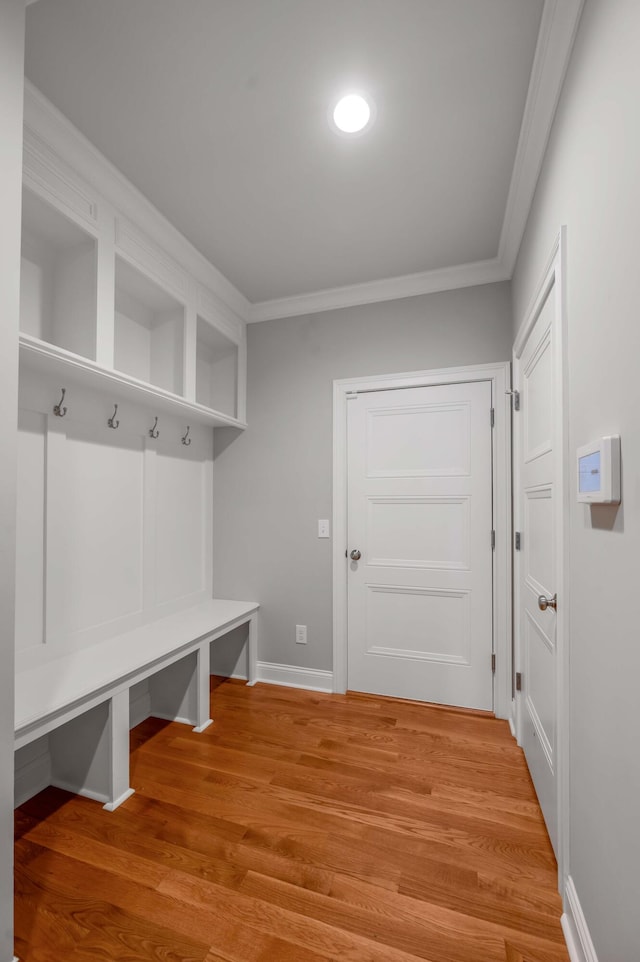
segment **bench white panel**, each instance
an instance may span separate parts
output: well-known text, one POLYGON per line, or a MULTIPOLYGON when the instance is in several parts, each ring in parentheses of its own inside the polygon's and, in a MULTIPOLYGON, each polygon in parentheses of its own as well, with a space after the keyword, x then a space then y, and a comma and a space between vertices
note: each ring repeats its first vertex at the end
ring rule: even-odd
POLYGON ((211 432, 193 424, 190 447, 180 443, 187 426, 180 419, 163 415, 159 421, 160 439, 149 439, 150 412, 129 403, 119 405, 117 431, 106 427, 115 402, 75 385, 66 395, 67 414, 63 419, 53 416, 52 407, 60 399, 60 386, 46 378, 27 376, 21 379, 17 582, 16 667, 19 672, 206 601, 212 594, 212 547, 213 454, 211 432))
POLYGON ((51 638, 85 630, 135 613, 142 608, 143 489, 143 443, 141 438, 129 435, 120 428, 116 444, 107 425, 91 427, 71 422, 63 432, 50 435, 48 456, 47 541, 48 624, 47 633, 51 638))
POLYGON ((212 492, 207 485, 206 461, 195 451, 191 454, 189 448, 178 450, 166 444, 160 447, 155 458, 156 484, 155 509, 155 573, 156 601, 158 605, 194 595, 210 587, 206 582, 206 542, 210 537, 210 530, 206 521, 212 492))
POLYGON ((19 413, 18 449, 16 568, 16 645, 19 650, 44 645, 44 540, 46 437, 47 424, 44 416, 37 412, 22 409, 19 413))

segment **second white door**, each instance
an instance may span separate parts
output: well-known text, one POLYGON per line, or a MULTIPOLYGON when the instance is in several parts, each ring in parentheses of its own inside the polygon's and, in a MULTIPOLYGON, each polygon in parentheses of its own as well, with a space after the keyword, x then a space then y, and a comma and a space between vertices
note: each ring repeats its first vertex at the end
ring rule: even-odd
POLYGON ((348 401, 348 685, 350 689, 463 707, 491 710, 493 706, 492 643, 492 494, 491 383, 486 381, 471 382, 358 394, 348 401))

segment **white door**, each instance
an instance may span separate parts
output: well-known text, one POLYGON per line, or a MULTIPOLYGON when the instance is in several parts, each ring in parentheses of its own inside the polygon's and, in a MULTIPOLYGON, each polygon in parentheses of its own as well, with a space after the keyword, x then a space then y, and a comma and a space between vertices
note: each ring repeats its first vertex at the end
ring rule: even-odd
POLYGON ((488 380, 358 394, 348 401, 348 685, 349 689, 491 711, 493 703, 492 664, 492 474, 491 385, 488 380))
POLYGON ((557 307, 557 286, 555 279, 542 295, 536 311, 536 320, 515 362, 515 381, 520 391, 519 410, 513 414, 516 445, 516 530, 516 606, 519 649, 517 661, 519 692, 519 735, 554 849, 558 855, 558 799, 557 768, 558 672, 556 595, 559 575, 558 552, 562 505, 560 451, 561 414, 559 393, 560 383, 557 307))

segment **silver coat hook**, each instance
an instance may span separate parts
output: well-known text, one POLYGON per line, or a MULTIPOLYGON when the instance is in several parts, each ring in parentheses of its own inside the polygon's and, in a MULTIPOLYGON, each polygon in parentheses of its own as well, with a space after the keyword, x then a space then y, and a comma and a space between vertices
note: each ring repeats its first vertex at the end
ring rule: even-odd
POLYGON ((189 436, 190 427, 188 426, 185 434, 182 438, 182 444, 188 446, 191 444, 191 439, 189 436))
POLYGON ((153 427, 149 431, 149 437, 155 439, 159 437, 159 431, 157 428, 158 421, 158 417, 156 415, 153 427))
POLYGON ((62 391, 61 398, 58 404, 54 405, 53 410, 54 415, 58 417, 64 417, 67 412, 67 407, 63 407, 63 403, 65 398, 66 389, 62 388, 61 391, 62 391))
POLYGON ((118 409, 118 405, 116 403, 114 406, 114 411, 112 417, 108 419, 107 423, 109 427, 113 429, 118 429, 120 421, 115 419, 117 414, 118 409))

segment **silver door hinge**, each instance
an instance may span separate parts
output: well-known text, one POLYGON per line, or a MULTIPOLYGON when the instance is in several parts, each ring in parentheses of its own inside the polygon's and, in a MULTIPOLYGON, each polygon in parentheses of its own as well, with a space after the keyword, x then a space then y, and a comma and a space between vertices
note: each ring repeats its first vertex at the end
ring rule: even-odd
POLYGON ((491 428, 495 428, 495 409, 492 407, 490 410, 490 422, 491 428))
POLYGON ((495 550, 496 542, 496 533, 494 528, 491 532, 491 546, 492 550, 495 550))
POLYGON ((521 672, 517 672, 515 678, 515 685, 516 691, 521 691, 522 689, 522 674, 521 672))
POLYGON ((515 550, 521 551, 522 539, 521 532, 515 532, 515 550))
POLYGON ((491 657, 491 661, 492 671, 494 674, 496 670, 496 657, 495 653, 492 653, 491 657))

